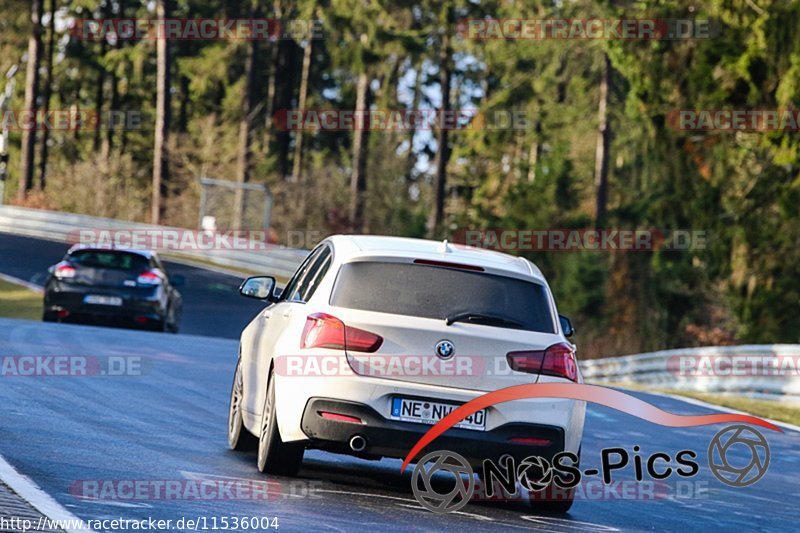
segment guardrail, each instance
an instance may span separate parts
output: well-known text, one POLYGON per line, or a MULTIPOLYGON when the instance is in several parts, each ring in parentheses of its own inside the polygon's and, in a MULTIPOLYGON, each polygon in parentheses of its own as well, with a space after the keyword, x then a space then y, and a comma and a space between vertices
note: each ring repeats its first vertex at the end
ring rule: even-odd
MULTIPOLYGON (((84 215, 2 205, 0 209, 0 232, 67 242, 69 237, 79 230, 165 230, 186 231, 186 229, 161 226, 84 215)), ((189 250, 169 251, 173 255, 191 260, 205 261, 215 265, 274 275, 278 277, 289 278, 309 252, 276 245, 265 251, 251 250, 189 250)))
POLYGON ((776 344, 772 345, 749 345, 668 350, 642 354, 602 359, 581 361, 581 370, 586 381, 603 384, 633 383, 667 389, 704 392, 745 394, 789 397, 800 396, 800 369, 796 366, 800 358, 800 344, 776 344))

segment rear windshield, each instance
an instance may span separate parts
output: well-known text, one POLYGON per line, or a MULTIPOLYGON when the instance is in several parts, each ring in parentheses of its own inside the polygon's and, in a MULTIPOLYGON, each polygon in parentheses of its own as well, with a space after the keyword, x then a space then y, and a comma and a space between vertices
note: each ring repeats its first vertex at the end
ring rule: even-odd
MULTIPOLYGON (((555 334, 554 326, 545 287, 539 284, 502 276, 415 264, 374 262, 356 262, 344 264, 339 272, 330 303, 339 307, 443 320, 464 313, 470 313, 503 317, 520 324, 519 329, 555 334)), ((504 325, 500 327, 515 327, 504 325)))
POLYGON ((147 258, 138 254, 116 251, 92 250, 84 250, 73 252, 69 257, 69 261, 74 264, 87 267, 137 271, 146 269, 148 262, 147 258))

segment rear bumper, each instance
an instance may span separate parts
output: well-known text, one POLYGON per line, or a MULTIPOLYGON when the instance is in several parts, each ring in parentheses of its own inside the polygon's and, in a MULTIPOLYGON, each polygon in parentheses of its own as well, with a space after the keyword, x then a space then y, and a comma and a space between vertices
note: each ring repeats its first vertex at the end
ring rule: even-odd
POLYGON ((66 316, 60 317, 64 321, 77 320, 87 320, 106 323, 137 323, 144 324, 163 321, 167 314, 167 310, 160 289, 132 290, 113 290, 80 286, 74 286, 64 283, 51 283, 46 287, 44 297, 44 312, 54 314, 66 312, 66 316), (114 296, 122 298, 122 306, 88 304, 84 302, 84 297, 90 294, 95 295, 114 296))
MULTIPOLYGON (((326 399, 367 406, 374 426, 398 429, 416 434, 415 442, 430 426, 393 420, 390 416, 393 397, 419 398, 448 403, 464 404, 486 392, 361 376, 293 376, 276 374, 277 421, 282 439, 287 442, 308 441, 310 437, 304 428, 305 411, 313 400, 326 399)), ((558 428, 563 432, 564 450, 577 453, 582 439, 585 414, 585 402, 560 398, 534 398, 498 403, 486 409, 486 432, 462 429, 453 429, 446 434, 466 435, 479 440, 475 433, 490 434, 503 426, 521 424, 528 426, 558 428)), ((251 413, 245 410, 245 423, 252 433, 257 433, 261 412, 251 413)), ((410 446, 403 450, 402 458, 409 452, 410 446)), ((323 441, 325 434, 320 432, 317 439, 323 441)), ((263 396, 255 400, 263 402, 263 396)))
MULTIPOLYGON (((361 455, 404 458, 415 444, 432 426, 388 419, 369 406, 361 403, 323 398, 311 398, 306 405, 302 418, 302 430, 309 439, 311 446, 341 453, 353 453, 348 443, 355 436, 362 436, 366 441, 366 446, 361 455), (341 421, 321 417, 320 412, 331 412, 361 419, 362 424, 341 421)), ((434 450, 447 450, 457 452, 476 465, 487 459, 498 460, 502 455, 511 454, 517 462, 531 455, 541 456, 549 459, 565 449, 564 430, 560 427, 526 423, 506 423, 486 431, 480 431, 454 428, 447 431, 424 449, 423 455, 434 450), (525 437, 547 440, 550 444, 541 446, 522 445, 509 442, 512 437, 525 437)))

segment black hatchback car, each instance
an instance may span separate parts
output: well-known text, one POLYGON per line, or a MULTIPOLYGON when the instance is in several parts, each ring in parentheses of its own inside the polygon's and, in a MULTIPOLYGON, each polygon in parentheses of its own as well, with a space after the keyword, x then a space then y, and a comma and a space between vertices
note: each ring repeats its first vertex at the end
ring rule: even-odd
POLYGON ((182 308, 182 298, 176 287, 185 284, 185 277, 178 275, 170 276, 154 251, 92 247, 77 244, 69 250, 61 262, 50 267, 44 293, 43 321, 86 322, 119 325, 129 325, 146 329, 174 332, 178 332, 182 308))

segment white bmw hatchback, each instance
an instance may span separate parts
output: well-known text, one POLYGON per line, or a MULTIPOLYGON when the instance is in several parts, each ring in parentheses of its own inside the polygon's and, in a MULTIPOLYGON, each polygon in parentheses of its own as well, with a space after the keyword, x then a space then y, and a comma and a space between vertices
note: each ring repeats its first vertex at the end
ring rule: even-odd
MULTIPOLYGON (((258 470, 291 476, 298 471, 306 447, 370 458, 405 457, 422 435, 454 408, 485 393, 514 385, 542 382, 582 382, 573 347, 567 340, 572 328, 568 319, 559 316, 554 299, 540 270, 528 260, 491 251, 416 239, 370 236, 335 236, 325 239, 310 254, 281 292, 271 276, 248 277, 239 290, 243 295, 263 300, 268 305, 243 330, 231 395, 228 438, 232 450, 258 445, 258 470)), ((497 404, 475 413, 434 441, 428 448, 453 450, 476 464, 508 454, 520 459, 533 455, 549 458, 561 451, 580 452, 586 403, 568 399, 529 399, 497 404)))

